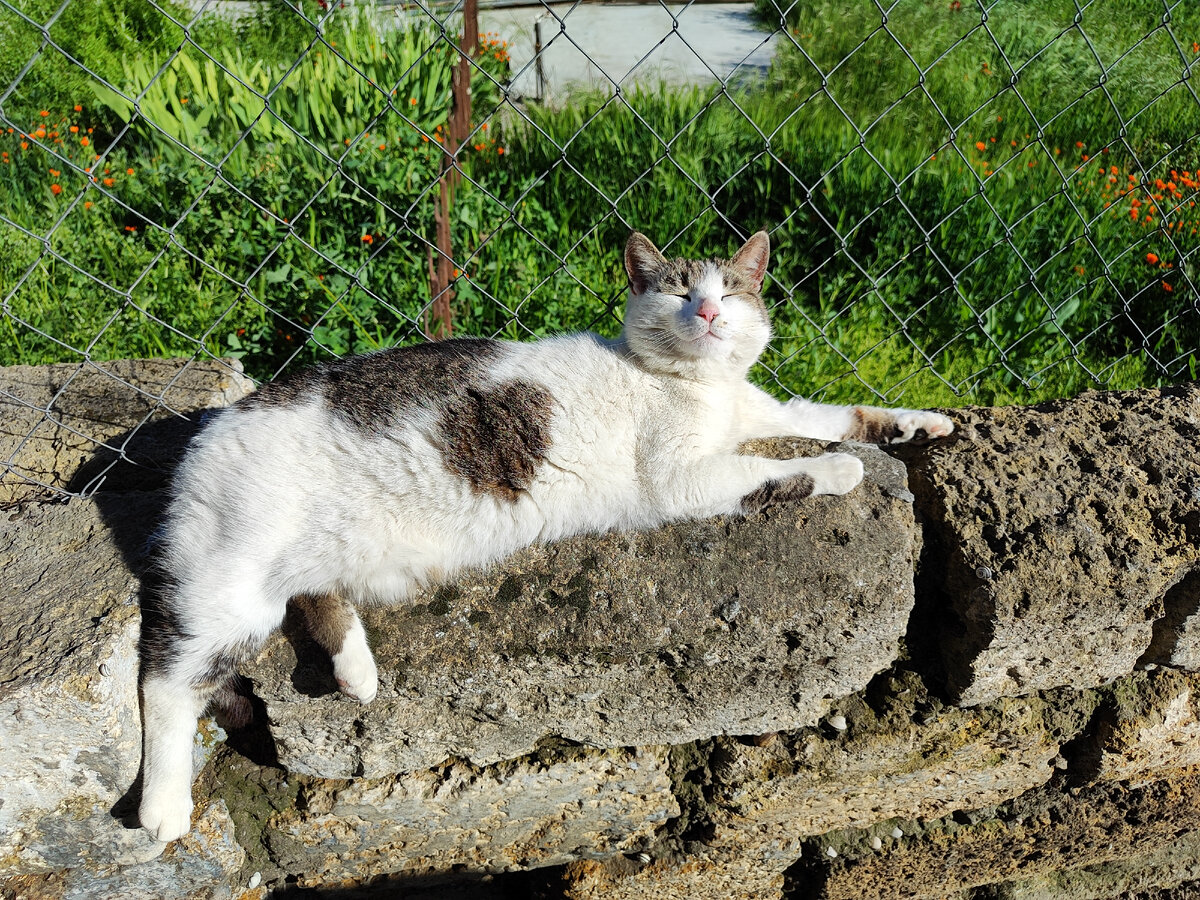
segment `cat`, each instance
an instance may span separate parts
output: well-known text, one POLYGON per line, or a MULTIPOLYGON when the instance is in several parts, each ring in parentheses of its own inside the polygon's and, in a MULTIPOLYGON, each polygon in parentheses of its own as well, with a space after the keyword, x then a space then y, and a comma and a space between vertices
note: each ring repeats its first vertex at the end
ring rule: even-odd
POLYGON ((143 625, 142 682, 144 732, 141 824, 163 842, 190 830, 193 735, 208 701, 231 699, 235 665, 255 653, 282 622, 289 599, 302 610, 316 642, 331 655, 336 682, 345 695, 367 704, 377 692, 377 668, 353 603, 398 602, 425 584, 465 568, 483 566, 532 543, 611 529, 649 529, 676 520, 751 513, 770 503, 848 492, 864 477, 861 461, 843 452, 782 461, 737 453, 746 439, 785 435, 885 443, 949 435, 952 421, 936 412, 778 401, 746 380, 772 334, 761 293, 769 255, 768 235, 759 231, 729 260, 669 260, 641 233, 630 236, 623 255, 630 289, 622 334, 613 341, 584 332, 519 343, 467 338, 387 350, 333 361, 266 386, 210 418, 177 468, 158 553, 165 587, 143 625))

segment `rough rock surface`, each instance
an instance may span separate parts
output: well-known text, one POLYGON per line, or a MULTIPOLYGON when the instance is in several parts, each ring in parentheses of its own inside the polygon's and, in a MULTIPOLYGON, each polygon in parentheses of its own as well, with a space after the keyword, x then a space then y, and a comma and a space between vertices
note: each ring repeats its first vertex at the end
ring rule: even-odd
POLYGON ((141 487, 139 468, 147 469, 152 479, 176 458, 192 426, 181 417, 193 411, 228 405, 253 389, 237 360, 127 360, 0 368, 0 503, 56 496, 58 489, 84 493, 100 488, 141 487), (137 460, 139 467, 122 467, 120 479, 104 479, 113 461, 120 458, 137 460), (147 422, 161 423, 158 428, 141 430, 130 439, 130 432, 147 422))
MULTIPOLYGON (((1166 847, 1200 829, 1200 774, 1193 773, 1171 780, 1161 780, 1131 790, 1107 781, 1076 789, 1038 789, 989 814, 933 821, 877 852, 854 856, 842 855, 810 868, 800 864, 790 875, 796 896, 824 900, 934 900, 977 888, 1119 862, 1138 862, 1150 847, 1166 847)), ((1170 869, 1160 872, 1158 885, 1169 885, 1176 878, 1170 869)))
MULTIPOLYGON (((290 883, 363 900, 385 897, 704 900, 912 897, 1168 900, 1200 895, 1200 675, 1190 674, 1200 659, 1200 465, 1195 458, 1198 388, 1095 396, 1028 409, 962 411, 956 438, 901 453, 910 465, 860 446, 869 479, 851 495, 774 508, 747 520, 691 523, 646 534, 586 538, 528 550, 502 565, 365 617, 384 674, 379 698, 364 708, 335 693, 328 662, 293 622, 247 670, 261 715, 249 731, 201 730, 194 832, 164 850, 122 819, 136 801, 139 731, 136 685, 139 568, 162 501, 164 479, 199 417, 164 416, 163 397, 176 413, 238 397, 247 385, 227 368, 154 362, 7 371, 24 399, 2 401, 31 422, 8 426, 17 465, 4 477, 0 537, 0 898, 263 898, 290 883), (21 474, 93 494, 63 504, 21 474)), ((752 449, 779 455, 823 450, 806 442, 770 441, 752 449)))
POLYGON ((322 881, 410 871, 420 872, 462 866, 474 871, 497 872, 568 863, 581 857, 606 857, 646 844, 662 824, 679 813, 668 775, 665 748, 643 748, 626 751, 578 751, 543 762, 534 757, 482 769, 461 762, 383 779, 360 779, 345 783, 300 778, 296 805, 279 811, 269 820, 267 838, 277 865, 322 881))
MULTIPOLYGON (((64 896, 73 896, 111 867, 146 862, 160 855, 164 847, 141 829, 129 827, 122 821, 131 810, 125 796, 139 773, 140 723, 137 695, 138 585, 113 536, 114 514, 104 518, 93 501, 74 500, 66 504, 34 504, 2 513, 5 527, 0 538, 0 570, 4 575, 0 596, 0 846, 0 876, 77 870, 83 874, 59 880, 64 896)), ((213 857, 229 862, 242 852, 229 838, 224 855, 212 856, 219 837, 190 848, 185 841, 169 866, 175 888, 207 884, 213 878, 213 857)), ((130 494, 121 505, 131 529, 138 529, 154 505, 145 496, 130 494)), ((197 763, 203 763, 218 735, 210 730, 198 736, 197 763)))
POLYGON ((722 518, 671 526, 655 532, 580 538, 528 549, 490 570, 415 597, 412 605, 366 611, 363 617, 381 668, 380 694, 365 708, 337 695, 328 664, 296 630, 273 643, 259 661, 245 670, 267 706, 280 762, 290 770, 327 778, 376 777, 435 765, 451 755, 482 765, 527 754, 546 736, 599 747, 681 743, 722 733, 755 734, 815 724, 833 701, 861 689, 895 660, 913 603, 912 571, 919 544, 901 464, 873 448, 856 446, 869 472, 865 483, 846 497, 820 497, 739 520, 722 518))
MULTIPOLYGON (((1151 645, 1154 622, 1163 616, 1167 597, 1200 559, 1200 458, 1195 451, 1200 432, 1200 388, 1191 386, 1153 391, 1099 394, 1027 408, 968 409, 957 412, 958 432, 914 458, 911 484, 928 519, 926 537, 937 563, 928 567, 928 604, 941 595, 940 638, 947 678, 962 703, 971 704, 1063 686, 1088 687, 1108 682, 1132 670, 1151 645)), ((1172 639, 1164 633, 1156 654, 1170 656, 1172 639)), ((1176 609, 1180 627, 1196 609, 1176 609)), ((1176 606, 1198 599, 1193 589, 1176 606)))

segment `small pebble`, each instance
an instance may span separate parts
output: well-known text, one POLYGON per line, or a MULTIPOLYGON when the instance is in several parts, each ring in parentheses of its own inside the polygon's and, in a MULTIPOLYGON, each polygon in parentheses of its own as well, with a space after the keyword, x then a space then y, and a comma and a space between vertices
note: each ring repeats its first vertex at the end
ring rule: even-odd
POLYGON ((846 718, 841 715, 835 715, 828 718, 828 724, 834 729, 838 731, 845 731, 848 727, 846 718))
POLYGON ((895 839, 899 839, 905 835, 899 827, 894 827, 890 835, 895 839))
POLYGON ((248 889, 252 890, 256 888, 261 884, 262 880, 261 872, 256 871, 250 877, 247 884, 248 889))
POLYGON ((99 673, 103 676, 109 676, 110 672, 109 666, 105 663, 101 663, 99 666, 99 673))
POLYGON ((870 844, 873 850, 877 850, 877 851, 882 849, 882 841, 878 836, 874 836, 871 840, 870 844))
POLYGON ((836 849, 832 847, 828 847, 826 851, 827 855, 832 858, 837 856, 838 854, 836 849))

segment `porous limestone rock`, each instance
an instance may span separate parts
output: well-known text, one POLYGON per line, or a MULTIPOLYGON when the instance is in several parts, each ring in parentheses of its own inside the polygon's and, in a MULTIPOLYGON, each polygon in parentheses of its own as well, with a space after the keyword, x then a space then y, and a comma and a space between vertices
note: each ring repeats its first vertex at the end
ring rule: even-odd
POLYGON ((501 872, 564 864, 580 858, 612 856, 648 843, 663 823, 679 814, 668 773, 665 747, 600 751, 576 750, 500 763, 483 769, 461 762, 386 778, 343 782, 292 776, 297 783, 297 803, 272 815, 263 834, 275 863, 288 872, 303 872, 308 881, 319 883, 386 873, 446 871, 456 868, 477 872, 501 872))
MULTIPOLYGON (((139 531, 157 503, 142 494, 129 494, 102 516, 94 501, 77 499, 64 504, 31 504, 5 511, 0 563, 5 588, 0 591, 0 823, 0 877, 66 872, 54 888, 64 897, 113 897, 114 886, 102 887, 115 868, 149 862, 165 848, 127 818, 132 811, 126 795, 137 778, 141 753, 137 681, 138 587, 113 530, 139 531)), ((237 867, 240 850, 221 823, 229 817, 211 810, 213 837, 197 837, 172 850, 171 861, 148 868, 171 889, 119 896, 186 896, 192 888, 209 884, 214 865, 237 867)), ((209 727, 198 734, 196 763, 201 765, 220 735, 209 727)))
POLYGON ((193 425, 181 417, 196 410, 228 405, 253 390, 238 360, 164 359, 69 363, 40 366, 11 366, 0 370, 0 502, 53 498, 61 489, 87 493, 100 488, 140 488, 142 479, 161 479, 161 470, 175 461, 193 425), (123 457, 138 462, 109 476, 112 462, 123 457), (129 434, 148 422, 158 423, 158 427, 129 434))
MULTIPOLYGON (((586 860, 570 864, 564 872, 564 900, 725 900, 776 900, 783 896, 785 862, 768 862, 756 856, 699 846, 687 854, 670 854, 658 858, 616 857, 604 861, 586 860)), ((789 845, 773 858, 793 859, 799 851, 799 845, 789 845)))
POLYGON ((1067 685, 1082 688, 1103 684, 1131 671, 1150 646, 1155 621, 1163 616, 1167 595, 1200 560, 1200 459, 1195 450, 1200 433, 1200 386, 1183 386, 1152 391, 1086 394, 1077 399, 1034 406, 956 411, 957 433, 911 456, 911 481, 925 519, 930 558, 924 586, 928 621, 937 628, 947 679, 963 704, 973 704, 1067 685))
MULTIPOLYGON (((676 748, 676 768, 690 769, 679 788, 687 802, 688 830, 703 834, 703 840, 692 842, 686 855, 667 854, 639 867, 622 860, 567 867, 570 898, 649 897, 685 900, 700 897, 781 897, 785 873, 800 856, 805 839, 847 828, 869 829, 892 846, 897 841, 881 823, 894 819, 937 818, 953 812, 995 805, 1045 784, 1054 775, 1061 748, 1083 730, 1099 698, 1065 691, 1054 697, 1002 700, 968 710, 945 704, 930 694, 912 672, 881 675, 866 691, 838 703, 819 727, 738 740, 721 739, 685 758, 683 748, 676 748)), ((804 852, 828 854, 842 845, 811 841, 804 852)))
POLYGON ((750 741, 724 742, 714 755, 711 787, 706 791, 714 834, 711 844, 739 846, 751 835, 758 841, 804 838, 847 827, 862 828, 892 818, 937 818, 958 810, 992 806, 1046 783, 1052 775, 1062 746, 1084 728, 1096 698, 1069 696, 1004 699, 968 710, 937 702, 911 672, 882 678, 865 697, 859 694, 834 707, 847 724, 839 733, 828 725, 750 741))
POLYGON ((1181 885, 1200 880, 1200 831, 1190 831, 1170 838, 1160 843, 1145 846, 1137 855, 1108 862, 1050 873, 993 887, 988 900, 1152 900, 1187 900, 1196 896, 1195 889, 1185 894, 1175 890, 1181 885))
MULTIPOLYGON (((768 508, 754 517, 681 523, 653 532, 584 537, 527 549, 485 572, 469 574, 398 607, 366 610, 363 617, 382 672, 379 694, 363 707, 337 694, 328 663, 295 627, 246 671, 267 708, 281 763, 291 770, 325 778, 376 777, 427 768, 452 755, 482 765, 523 755, 549 736, 598 748, 681 743, 718 734, 757 734, 815 724, 835 700, 859 690, 895 660, 913 603, 912 571, 919 544, 902 464, 871 447, 852 447, 864 460, 868 479, 851 494, 768 508)), ((798 442, 778 442, 778 453, 802 450, 798 442)))
POLYGON ((1094 723, 1090 742, 1079 749, 1079 765, 1087 776, 1130 783, 1161 778, 1166 774, 1200 765, 1200 676, 1164 670, 1136 674, 1118 682, 1094 723))
MULTIPOLYGON (((916 826, 916 831, 873 852, 862 843, 836 857, 821 858, 814 852, 788 873, 800 896, 816 900, 938 900, 975 888, 1143 858, 1149 848, 1164 847, 1200 830, 1200 775, 1194 769, 1176 778, 1160 780, 1132 789, 1107 781, 1067 790, 1052 785, 1032 791, 998 809, 963 817, 942 819, 916 826)), ((1175 877, 1167 870, 1160 883, 1169 884, 1175 877)))

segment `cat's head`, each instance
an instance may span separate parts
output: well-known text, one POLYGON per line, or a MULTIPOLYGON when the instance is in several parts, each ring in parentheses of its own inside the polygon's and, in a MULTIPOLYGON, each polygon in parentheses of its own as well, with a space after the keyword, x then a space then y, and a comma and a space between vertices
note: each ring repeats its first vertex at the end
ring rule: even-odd
POLYGON ((761 292, 769 255, 769 238, 764 230, 753 235, 731 260, 667 260, 647 237, 636 232, 630 236, 624 252, 630 290, 623 331, 626 346, 647 368, 692 377, 707 378, 746 373, 770 341, 771 329, 761 292))

